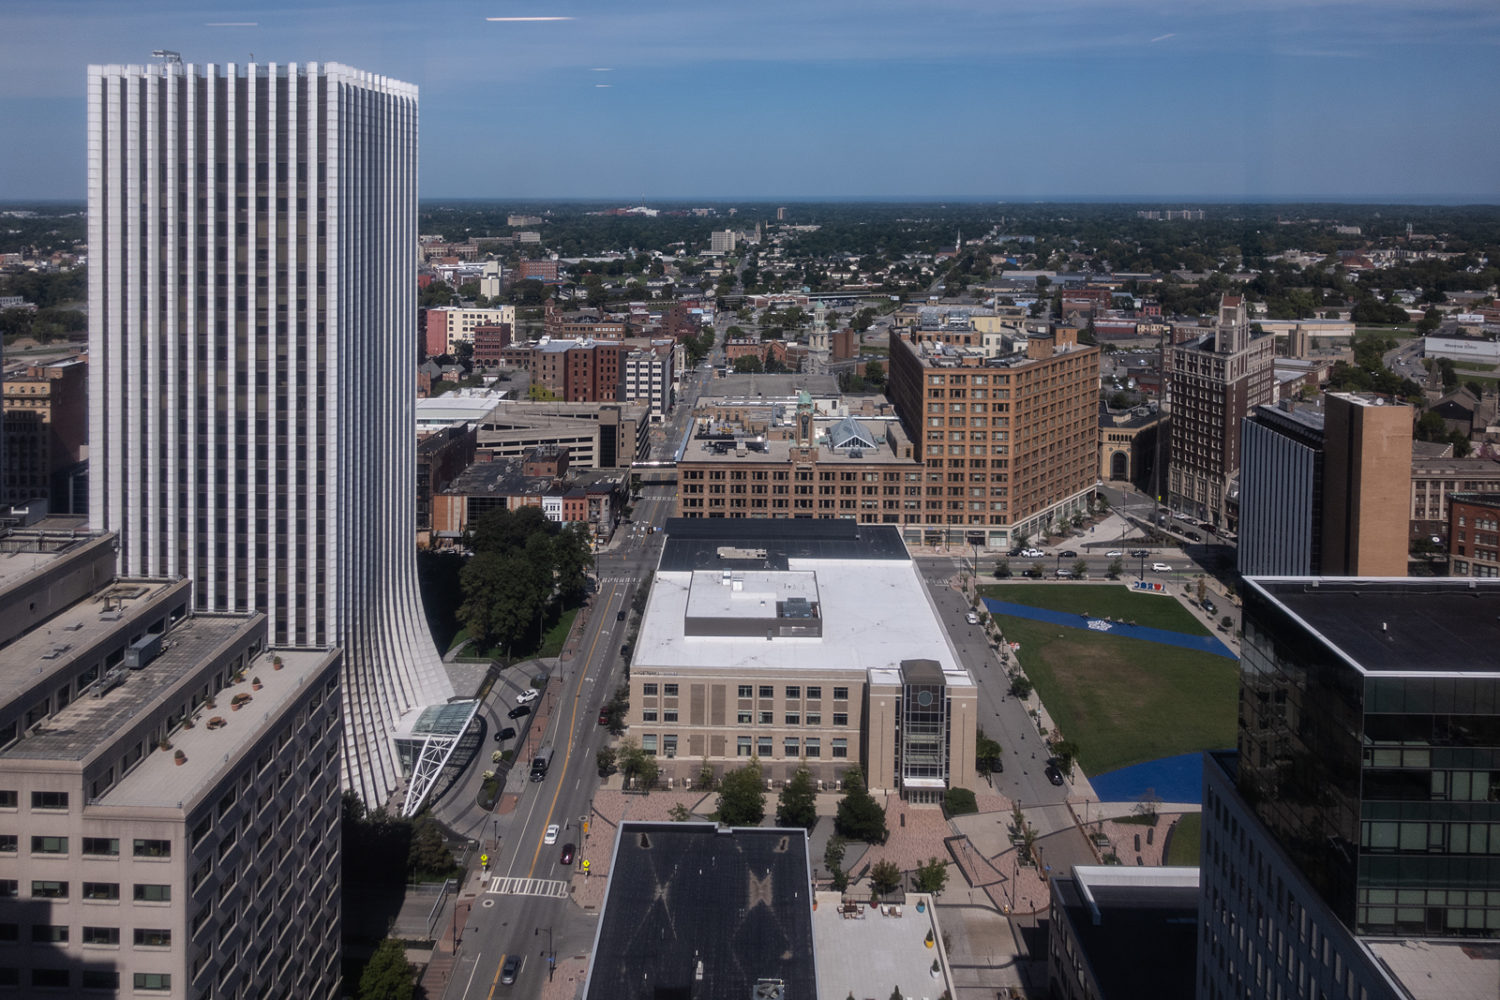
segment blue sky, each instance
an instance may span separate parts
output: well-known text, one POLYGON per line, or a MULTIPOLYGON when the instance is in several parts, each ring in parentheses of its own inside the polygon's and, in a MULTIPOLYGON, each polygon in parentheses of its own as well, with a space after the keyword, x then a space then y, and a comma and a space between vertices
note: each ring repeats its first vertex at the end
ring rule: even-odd
POLYGON ((1500 4, 1493 0, 1024 0, 498 0, 194 3, 175 0, 0 0, 0 200, 84 197, 85 66, 94 62, 147 62, 153 48, 175 49, 189 62, 334 60, 416 83, 421 89, 421 192, 424 197, 667 199, 841 197, 1218 199, 1419 199, 1500 201, 1500 4))

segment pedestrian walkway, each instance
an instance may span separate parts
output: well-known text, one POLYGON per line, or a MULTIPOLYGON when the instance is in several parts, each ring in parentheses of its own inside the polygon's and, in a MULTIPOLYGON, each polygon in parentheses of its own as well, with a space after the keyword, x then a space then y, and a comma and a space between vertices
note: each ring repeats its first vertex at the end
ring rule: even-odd
POLYGON ((490 881, 488 892, 505 895, 534 896, 557 898, 566 898, 568 894, 568 882, 564 880, 509 877, 496 876, 490 881))
POLYGON ((1045 622, 1051 624, 1180 647, 1236 660, 1236 654, 1213 635, 1198 636, 1099 618, 1092 618, 1074 613, 1056 611, 985 598, 984 603, 989 613, 1045 622))

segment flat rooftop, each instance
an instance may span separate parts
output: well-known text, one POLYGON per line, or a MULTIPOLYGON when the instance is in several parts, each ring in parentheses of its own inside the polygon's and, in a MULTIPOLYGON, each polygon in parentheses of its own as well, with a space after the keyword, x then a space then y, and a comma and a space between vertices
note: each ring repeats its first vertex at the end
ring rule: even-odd
POLYGON ((0 538, 0 592, 7 591, 19 581, 58 560, 63 554, 77 549, 100 538, 98 533, 91 532, 55 518, 46 518, 36 526, 11 533, 0 538), (54 530, 50 524, 58 524, 59 530, 54 530))
POLYGON ((946 987, 944 979, 933 977, 930 968, 939 951, 925 945, 927 932, 933 931, 935 941, 941 934, 931 902, 922 913, 917 911, 914 900, 921 897, 909 893, 905 905, 872 909, 862 900, 846 917, 840 892, 817 892, 818 908, 813 915, 813 929, 818 959, 818 997, 842 1000, 851 994, 857 998, 888 999, 893 986, 899 986, 904 997, 932 1000, 942 996, 946 987))
POLYGON ((1362 939, 1367 949, 1399 982, 1414 1000, 1493 1000, 1500 995, 1500 942, 1426 939, 1375 940, 1362 939))
MULTIPOLYGON (((60 711, 46 718, 37 728, 1 753, 5 759, 43 759, 81 762, 100 750, 120 731, 200 668, 204 660, 259 620, 257 615, 205 615, 186 618, 165 635, 161 654, 142 668, 125 670, 123 682, 107 690, 102 697, 94 697, 102 682, 96 683, 60 711)), ((32 678, 11 654, 16 646, 34 639, 37 629, 6 650, 4 677, 11 678, 19 673, 28 683, 32 678)))
POLYGON ((751 998, 757 981, 781 981, 787 999, 818 997, 813 945, 812 906, 806 833, 802 830, 747 828, 721 831, 712 823, 623 823, 619 826, 604 907, 600 915, 585 995, 588 1000, 655 1000, 680 997, 751 998))
POLYGON ((1375 579, 1260 577, 1245 582, 1367 673, 1398 672, 1500 675, 1500 662, 1495 651, 1500 648, 1500 580, 1379 578, 1375 579))
POLYGON ((848 520, 674 519, 667 524, 667 538, 642 621, 633 662, 639 670, 706 669, 757 671, 768 669, 899 671, 904 660, 933 660, 950 686, 970 686, 973 682, 952 647, 915 563, 910 559, 894 527, 860 525, 848 520), (757 616, 764 595, 815 599, 822 635, 733 635, 723 631, 709 635, 685 635, 694 600, 719 603, 757 616), (722 584, 725 572, 745 580, 740 593, 722 584))
POLYGON ((1053 890, 1104 997, 1114 1000, 1193 1000, 1195 988, 1199 890, 1196 869, 1170 870, 1129 868, 1123 875, 1097 867, 1078 866, 1072 878, 1053 878, 1053 890), (1142 976, 1142 969, 1151 969, 1150 976, 1142 976))
MULTIPOLYGON (((0 650, 0 704, 13 701, 35 688, 38 677, 72 665, 76 657, 122 628, 122 622, 169 592, 179 582, 155 579, 118 578, 107 587, 69 606, 40 625, 22 633, 0 650)), ((231 619, 237 626, 247 619, 238 617, 231 619)), ((197 634, 206 633, 212 629, 206 624, 197 634)), ((185 604, 188 596, 185 590, 181 598, 185 604)))
MULTIPOLYGON (((171 738, 173 750, 151 749, 144 760, 99 800, 100 806, 183 807, 220 778, 228 761, 237 761, 247 748, 262 738, 274 719, 290 704, 307 695, 308 685, 338 655, 338 651, 272 650, 255 659, 242 683, 228 685, 215 695, 216 708, 201 706, 194 716, 194 729, 179 729, 171 738), (238 710, 231 709, 231 699, 242 692, 252 699, 238 710), (215 717, 224 719, 224 726, 209 730, 207 722, 215 717), (182 750, 187 758, 180 766, 174 762, 175 750, 182 750), (275 670, 271 659, 278 655, 284 660, 282 670, 275 670), (253 680, 260 678, 262 689, 253 691, 253 680)), ((192 618, 189 623, 202 622, 203 618, 192 618)), ((114 694, 130 687, 128 682, 114 694)))

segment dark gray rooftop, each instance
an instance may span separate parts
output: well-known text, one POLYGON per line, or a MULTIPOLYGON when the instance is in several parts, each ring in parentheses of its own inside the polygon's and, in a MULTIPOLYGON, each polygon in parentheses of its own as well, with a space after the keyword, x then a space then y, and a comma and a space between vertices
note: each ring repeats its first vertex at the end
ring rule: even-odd
POLYGON ((750 998, 758 980, 780 980, 787 998, 816 997, 806 831, 746 828, 720 832, 712 823, 626 823, 621 826, 588 980, 587 1000, 687 1000, 691 997, 750 998))
POLYGON ((910 557, 895 526, 859 524, 849 519, 672 518, 665 524, 666 539, 659 566, 662 571, 741 569, 784 569, 791 558, 851 559, 904 561, 910 557), (764 551, 765 556, 744 556, 726 558, 724 550, 764 551))
POLYGON ((1100 988, 1100 995, 1111 1000, 1192 1000, 1195 994, 1198 900, 1198 888, 1151 886, 1129 887, 1091 886, 1102 919, 1097 926, 1073 879, 1055 879, 1058 897, 1100 988))
POLYGON ((1343 578, 1251 578, 1277 603, 1310 626, 1335 648, 1370 672, 1392 671, 1500 673, 1500 580, 1428 579, 1367 580, 1343 578))

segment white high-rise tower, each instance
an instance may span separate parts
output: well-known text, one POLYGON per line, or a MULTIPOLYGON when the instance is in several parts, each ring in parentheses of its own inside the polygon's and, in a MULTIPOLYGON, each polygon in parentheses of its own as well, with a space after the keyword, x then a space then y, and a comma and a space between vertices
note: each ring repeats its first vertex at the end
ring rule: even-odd
POLYGON ((402 780, 395 737, 426 706, 447 701, 453 692, 425 627, 416 581, 414 543, 414 395, 409 367, 416 314, 417 90, 410 85, 335 64, 189 65, 173 61, 156 66, 90 66, 88 82, 91 523, 119 534, 121 574, 191 577, 199 611, 259 609, 268 615, 268 641, 277 646, 344 646, 344 782, 371 804, 383 803, 402 780))

